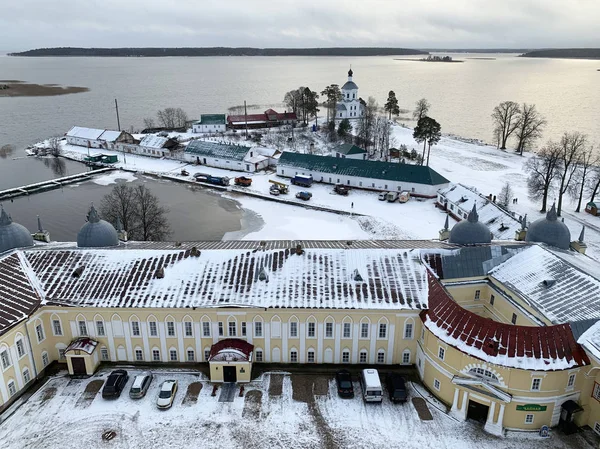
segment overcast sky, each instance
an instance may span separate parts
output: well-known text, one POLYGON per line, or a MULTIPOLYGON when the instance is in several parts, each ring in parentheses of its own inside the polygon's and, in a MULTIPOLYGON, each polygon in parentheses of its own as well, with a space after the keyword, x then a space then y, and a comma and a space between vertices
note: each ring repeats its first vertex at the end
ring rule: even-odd
POLYGON ((45 47, 69 46, 78 47, 195 47, 218 46, 288 47, 372 46, 420 48, 491 48, 600 47, 600 0, 317 0, 61 0, 3 0, 0 9, 0 51, 14 51, 45 47))

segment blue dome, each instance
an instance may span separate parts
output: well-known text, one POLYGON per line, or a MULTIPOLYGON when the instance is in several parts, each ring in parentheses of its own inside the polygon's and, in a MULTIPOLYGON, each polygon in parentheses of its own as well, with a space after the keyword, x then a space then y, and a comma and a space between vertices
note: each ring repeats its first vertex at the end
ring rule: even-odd
POLYGON ((569 249, 571 238, 570 232, 567 226, 558 220, 555 205, 553 205, 551 209, 547 212, 546 217, 537 220, 530 224, 526 234, 526 242, 536 242, 545 243, 551 246, 563 249, 569 249))
POLYGON ((358 86, 352 81, 348 81, 342 86, 342 90, 349 90, 358 89, 358 86))
POLYGON ((96 210, 92 204, 88 217, 88 222, 84 224, 78 233, 77 240, 77 247, 91 247, 95 248, 102 247, 111 247, 119 245, 119 239, 116 229, 108 222, 100 219, 96 210))
POLYGON ((3 208, 1 208, 0 217, 0 253, 16 248, 27 247, 33 246, 33 239, 31 233, 23 226, 17 223, 13 223, 11 217, 7 214, 3 208))
POLYGON ((452 243, 462 245, 483 244, 491 242, 491 234, 489 229, 482 223, 478 222, 478 216, 475 205, 474 205, 466 220, 462 220, 453 227, 450 233, 449 243, 452 243))

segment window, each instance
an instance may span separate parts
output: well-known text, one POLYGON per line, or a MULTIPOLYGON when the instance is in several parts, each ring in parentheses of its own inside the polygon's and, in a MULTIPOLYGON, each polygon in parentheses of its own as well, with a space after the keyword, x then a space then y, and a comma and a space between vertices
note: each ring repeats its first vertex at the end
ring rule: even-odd
POLYGON ((202 323, 203 333, 203 337, 210 337, 210 322, 204 322, 202 323))
POLYGON ((103 347, 100 352, 101 352, 101 360, 104 361, 108 361, 109 359, 109 353, 107 348, 103 347))
POLYGON ((55 336, 61 336, 62 334, 62 328, 60 320, 53 320, 53 331, 55 336))
POLYGON ((292 350, 290 353, 290 362, 294 363, 298 362, 298 357, 297 352, 296 350, 292 350))
POLYGON ((476 290, 475 293, 475 298, 473 299, 478 300, 480 299, 480 292, 481 294, 480 290, 476 290))
POLYGON ((254 336, 258 338, 262 338, 263 334, 262 321, 256 321, 254 324, 254 336))
POLYGON ((540 391, 541 387, 541 383, 542 379, 540 378, 534 378, 532 381, 531 390, 534 391, 540 391))
POLYGON ((574 373, 572 374, 570 374, 568 379, 567 388, 571 388, 574 386, 575 382, 576 374, 574 373))
POLYGON ((23 372, 23 376, 24 382, 25 384, 29 383, 31 379, 29 370, 26 367, 23 372))
POLYGON ((8 383, 9 396, 13 397, 16 393, 17 392, 15 382, 11 380, 8 383))
POLYGON ((38 324, 35 329, 36 329, 36 334, 38 342, 38 343, 44 340, 45 338, 42 324, 38 324))
POLYGON ((224 334, 223 322, 219 322, 218 325, 218 334, 219 336, 223 336, 224 334))
POLYGON ((343 323, 343 338, 351 338, 351 323, 346 323, 343 323))
POLYGON ((42 363, 45 368, 49 363, 49 359, 47 351, 42 354, 42 363))
POLYGON ((441 384, 439 380, 438 379, 434 379, 434 383, 433 385, 435 389, 439 391, 441 386, 441 384))
POLYGON ((405 322, 404 339, 412 339, 413 337, 413 328, 414 324, 411 322, 407 322, 406 324, 405 322))
POLYGON ((379 331, 378 338, 383 339, 385 339, 387 335, 387 325, 384 323, 380 323, 379 326, 379 331))
POLYGON ((490 305, 494 305, 495 297, 496 296, 492 295, 490 297, 490 305))
POLYGON ((315 361, 315 353, 313 350, 309 350, 307 354, 307 359, 308 363, 314 363, 315 361))
POLYGON ((168 321, 167 324, 167 336, 170 337, 175 337, 175 323, 172 321, 168 321))
POLYGON ((438 354, 438 358, 442 360, 444 360, 445 354, 445 349, 441 347, 439 347, 438 354))
POLYGON ((410 364, 410 353, 409 351, 405 351, 403 354, 402 359, 402 363, 405 364, 410 364))
POLYGON ((158 324, 154 321, 150 321, 149 324, 149 330, 150 336, 154 337, 158 336, 157 325, 158 324))
POLYGON ((517 316, 514 312, 512 315, 511 323, 516 325, 517 320, 517 316))
POLYGON ((135 336, 140 336, 140 329, 139 322, 137 321, 132 321, 131 323, 132 335, 135 336))
POLYGON ((11 366, 11 364, 8 352, 7 350, 2 350, 0 353, 0 357, 2 365, 2 368, 5 370, 11 366))
POLYGON ((235 321, 232 321, 228 322, 228 335, 231 337, 235 337, 236 335, 236 323, 235 321))
POLYGON ((350 359, 350 355, 349 351, 345 350, 342 354, 342 363, 349 363, 350 359))
POLYGON ((78 323, 79 335, 82 336, 88 336, 87 327, 86 321, 82 320, 81 319, 78 323))
POLYGON ((295 338, 298 336, 298 324, 296 321, 292 321, 291 323, 290 321, 290 337, 295 338))
POLYGON ((205 349, 204 352, 204 357, 205 361, 208 361, 210 357, 210 349, 205 349))
POLYGON ((281 338, 281 321, 279 317, 276 316, 272 318, 271 323, 271 337, 274 338, 281 338))
POLYGON ((177 355, 177 350, 175 349, 171 349, 169 352, 170 357, 170 361, 176 361, 178 360, 177 355))
POLYGON ((140 349, 136 349, 135 352, 135 360, 139 362, 139 361, 143 361, 144 359, 143 355, 143 351, 140 349))
POLYGON ((192 325, 193 323, 189 321, 185 321, 187 322, 184 322, 184 328, 185 336, 188 337, 192 337, 193 335, 193 327, 192 325))
POLYGON ((158 362, 162 361, 161 360, 160 354, 160 350, 156 349, 153 349, 152 353, 153 361, 158 362))
POLYGON ((241 336, 246 336, 247 334, 246 322, 241 322, 241 336))
POLYGON ((533 424, 534 420, 534 415, 532 414, 527 414, 525 418, 525 424, 533 424))
POLYGON ((479 368, 473 368, 469 370, 469 374, 473 375, 477 377, 482 378, 496 383, 500 382, 496 375, 492 372, 488 370, 481 368, 477 367, 479 368))
POLYGON ((422 327, 421 334, 421 341, 424 341, 425 331, 424 327, 423 329, 422 327))
POLYGON ((378 364, 382 364, 385 363, 385 353, 383 351, 379 351, 377 355, 377 362, 378 364))
POLYGON ((364 339, 369 338, 369 324, 367 323, 361 323, 361 339, 362 337, 364 339))
POLYGON ((58 352, 59 360, 64 361, 66 360, 66 350, 64 349, 58 349, 58 352))
POLYGON ((360 352, 359 357, 359 363, 367 363, 367 352, 363 350, 363 351, 360 352))
POLYGON ((255 361, 258 362, 263 362, 263 351, 261 350, 256 350, 255 355, 255 361))
POLYGON ((594 426, 594 431, 598 434, 600 434, 600 423, 596 422, 594 426))
POLYGON ((315 336, 316 329, 315 322, 309 322, 308 325, 308 337, 314 338, 315 336))
POLYGON ((328 322, 326 323, 325 324, 325 337, 328 338, 333 338, 333 324, 332 322, 328 322))
POLYGON ((104 336, 106 335, 105 331, 104 322, 100 320, 99 319, 96 323, 97 336, 104 336))
POLYGON ((19 358, 23 357, 25 354, 25 349, 24 344, 22 339, 20 339, 16 341, 16 345, 17 353, 19 358))
POLYGON ((187 361, 190 362, 194 362, 195 360, 195 354, 193 350, 188 349, 187 352, 187 361))

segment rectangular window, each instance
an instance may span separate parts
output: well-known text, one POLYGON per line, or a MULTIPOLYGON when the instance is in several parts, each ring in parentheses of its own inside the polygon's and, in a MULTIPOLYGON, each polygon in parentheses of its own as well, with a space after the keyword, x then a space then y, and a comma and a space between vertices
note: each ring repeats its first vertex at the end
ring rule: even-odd
POLYGON ((96 324, 97 336, 104 336, 106 335, 105 331, 104 322, 102 321, 96 321, 96 324))
POLYGON ((263 325, 262 321, 256 321, 254 324, 254 337, 261 338, 262 338, 263 334, 262 323, 263 325))
POLYGON ((263 362, 263 351, 261 350, 257 350, 255 354, 255 361, 258 362, 263 362))
POLYGON ((480 299, 480 290, 476 290, 475 293, 475 298, 473 299, 478 300, 480 299))
POLYGON ((24 345, 23 340, 19 339, 16 343, 17 353, 19 358, 23 357, 25 354, 25 349, 24 345))
POLYGON ((153 361, 158 362, 160 362, 161 361, 160 352, 158 349, 153 349, 152 353, 153 359, 153 361))
POLYGON ((187 361, 190 362, 194 362, 195 360, 195 355, 193 350, 188 350, 187 353, 187 361))
POLYGON ((380 323, 379 326, 379 331, 378 338, 383 339, 385 339, 387 335, 387 325, 384 323, 380 323))
POLYGON ((343 338, 351 338, 351 323, 343 323, 343 338))
POLYGON ((109 353, 107 348, 101 348, 101 360, 104 361, 108 361, 109 359, 109 353))
POLYGON ((202 323, 203 333, 203 337, 210 337, 210 322, 204 322, 202 323))
POLYGON ((533 424, 534 420, 534 415, 532 414, 527 414, 525 418, 525 424, 533 424))
POLYGON ((594 426, 594 430, 596 433, 600 435, 600 423, 596 422, 594 426))
POLYGON ((367 353, 365 352, 361 352, 359 355, 359 363, 367 363, 367 353))
POLYGON ((298 336, 298 323, 294 321, 293 321, 291 322, 290 323, 290 337, 295 338, 298 336))
POLYGON ((367 323, 361 323, 361 338, 368 338, 369 336, 369 324, 367 323))
POLYGON ((49 358, 47 353, 46 352, 42 354, 42 362, 44 367, 48 365, 49 363, 49 358))
POLYGON ((517 321, 517 316, 514 312, 512 315, 512 319, 511 320, 512 324, 516 325, 517 321))
POLYGON ((66 360, 65 349, 60 349, 58 350, 59 360, 64 361, 66 360))
POLYGON ((540 391, 541 387, 541 383, 542 379, 540 378, 534 378, 532 381, 531 390, 534 391, 540 391))
POLYGON ((8 353, 8 351, 4 350, 1 352, 0 353, 0 357, 2 365, 2 368, 5 369, 9 368, 11 365, 10 359, 8 353))
POLYGON ((244 338, 247 334, 246 322, 241 322, 241 336, 244 336, 244 338))
POLYGON ((333 324, 332 322, 328 322, 326 323, 325 324, 325 337, 328 338, 333 338, 333 324))
POLYGON ((309 351, 307 355, 307 359, 308 363, 314 363, 315 361, 315 355, 314 351, 309 351))
POLYGON ((425 332, 424 328, 422 328, 421 335, 421 341, 423 341, 424 340, 425 332))
POLYGON ((575 382, 576 374, 570 374, 568 380, 567 386, 568 388, 573 387, 575 382))
POLYGON ((314 322, 309 322, 308 325, 308 332, 307 336, 310 338, 314 338, 315 336, 315 327, 316 327, 314 322))
POLYGON ((342 353, 342 363, 349 363, 350 355, 350 353, 346 351, 342 353))
POLYGON ((53 327, 54 335, 59 336, 63 335, 62 334, 62 328, 60 320, 53 320, 53 327))
POLYGON ((38 342, 38 343, 44 340, 44 338, 45 338, 43 329, 42 324, 38 324, 36 327, 36 334, 38 342))
POLYGON ((169 353, 170 355, 170 361, 176 361, 178 360, 177 355, 177 351, 175 349, 171 349, 169 353))
POLYGON ((185 336, 188 337, 192 337, 193 335, 193 323, 188 321, 186 321, 185 323, 184 321, 184 326, 185 336))
POLYGON ((14 381, 10 381, 8 384, 9 396, 13 397, 16 393, 17 392, 15 383, 14 381))
POLYGON ((444 360, 445 354, 445 349, 441 347, 439 347, 438 354, 438 358, 442 360, 444 360))
POLYGON ((494 305, 495 298, 494 295, 491 295, 490 300, 490 305, 494 305))
POLYGON ((380 364, 386 363, 385 362, 385 353, 383 352, 378 352, 377 357, 377 363, 380 364))
POLYGON ((413 324, 411 321, 410 323, 406 323, 405 326, 404 338, 407 339, 412 339, 413 337, 413 324))
POLYGON ((441 386, 441 384, 439 380, 438 379, 434 379, 434 383, 433 385, 435 389, 439 391, 441 386))
POLYGON ((204 352, 204 357, 205 361, 208 361, 210 357, 210 350, 208 349, 207 348, 204 352))
POLYGON ((135 357, 136 361, 143 361, 144 359, 143 355, 143 351, 140 349, 136 349, 135 352, 135 357))
POLYGON ((29 383, 31 379, 30 377, 30 373, 28 369, 25 369, 23 372, 23 376, 24 382, 25 384, 29 383))
POLYGON ((403 353, 402 363, 405 364, 410 364, 410 353, 408 352, 404 352, 406 353, 403 353))
POLYGON ((290 356, 290 362, 295 363, 298 361, 297 352, 295 351, 291 351, 290 356))
POLYGON ((149 324, 149 330, 150 336, 154 337, 158 337, 157 324, 155 321, 150 321, 149 324))
POLYGON ((135 321, 132 321, 131 324, 132 335, 135 336, 140 336, 140 329, 139 322, 135 321))
POLYGON ((235 337, 236 335, 236 322, 232 321, 228 322, 228 335, 231 337, 235 337))
POLYGON ((175 337, 175 323, 171 321, 170 321, 168 322, 167 323, 167 336, 170 337, 175 337))
POLYGON ((596 383, 595 382, 592 396, 592 397, 599 401, 600 401, 600 384, 596 383))
POLYGON ((224 336, 224 333, 223 322, 219 322, 218 325, 218 335, 220 336, 224 336))

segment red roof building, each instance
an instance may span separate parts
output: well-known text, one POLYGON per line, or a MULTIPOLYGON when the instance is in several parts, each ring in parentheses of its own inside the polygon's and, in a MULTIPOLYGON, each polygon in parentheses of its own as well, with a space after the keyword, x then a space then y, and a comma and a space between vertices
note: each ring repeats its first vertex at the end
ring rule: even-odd
POLYGON ((289 112, 279 113, 272 109, 268 109, 264 113, 258 114, 229 115, 227 118, 227 123, 230 128, 239 129, 245 129, 246 125, 250 129, 272 127, 290 124, 294 125, 297 121, 297 115, 293 112, 289 112))

